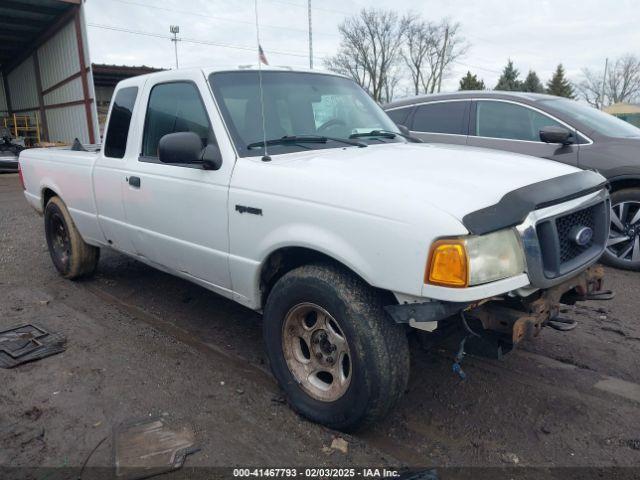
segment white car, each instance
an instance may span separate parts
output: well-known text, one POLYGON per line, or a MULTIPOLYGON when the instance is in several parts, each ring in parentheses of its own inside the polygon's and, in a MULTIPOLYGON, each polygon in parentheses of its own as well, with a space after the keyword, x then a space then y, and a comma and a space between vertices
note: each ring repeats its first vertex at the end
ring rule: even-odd
POLYGON ((46 236, 53 263, 62 275, 70 279, 94 273, 101 248, 111 248, 204 287, 264 314, 264 338, 272 370, 294 409, 313 420, 344 431, 366 426, 387 413, 405 390, 409 374, 408 331, 413 327, 433 332, 445 323, 460 322, 476 335, 490 334, 502 347, 510 347, 528 334, 536 334, 557 310, 559 302, 581 300, 601 288, 602 269, 592 267, 604 250, 609 226, 606 181, 601 175, 553 162, 502 152, 457 146, 412 143, 357 84, 335 74, 269 68, 260 70, 172 70, 121 81, 114 94, 102 147, 34 149, 23 152, 19 161, 27 201, 44 216, 46 236))

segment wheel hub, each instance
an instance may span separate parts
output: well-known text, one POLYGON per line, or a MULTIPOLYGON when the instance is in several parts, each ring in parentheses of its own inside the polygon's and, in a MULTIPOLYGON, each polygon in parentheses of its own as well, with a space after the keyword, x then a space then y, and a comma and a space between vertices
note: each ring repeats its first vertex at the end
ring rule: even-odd
POLYGON ((335 360, 332 356, 337 349, 337 346, 329 341, 329 336, 326 331, 322 329, 318 329, 312 333, 311 337, 312 343, 311 349, 314 356, 320 361, 329 365, 335 364, 335 360))
POLYGON ((351 377, 351 359, 349 345, 338 323, 328 312, 318 305, 307 303, 295 305, 287 314, 283 326, 283 352, 288 367, 295 380, 305 392, 315 399, 328 402, 335 401, 344 395, 350 385, 351 377))

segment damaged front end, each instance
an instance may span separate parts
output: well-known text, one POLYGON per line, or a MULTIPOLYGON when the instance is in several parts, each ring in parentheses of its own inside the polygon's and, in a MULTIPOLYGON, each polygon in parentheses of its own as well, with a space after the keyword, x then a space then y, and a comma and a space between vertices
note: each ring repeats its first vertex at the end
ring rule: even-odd
POLYGON ((550 288, 537 291, 528 296, 508 295, 484 300, 472 303, 460 303, 436 301, 417 304, 394 305, 385 307, 389 315, 398 323, 408 324, 416 328, 433 332, 437 336, 447 333, 456 328, 476 340, 467 345, 467 350, 472 353, 499 358, 525 339, 530 339, 537 336, 544 326, 551 324, 559 319, 561 304, 572 305, 577 301, 592 300, 607 300, 613 297, 611 292, 602 291, 604 272, 601 266, 592 266, 572 278, 550 288))
POLYGON ((507 297, 486 302, 479 306, 469 308, 465 310, 469 317, 479 320, 484 330, 496 332, 510 339, 514 346, 525 339, 530 339, 538 335, 543 327, 560 315, 560 304, 572 305, 577 301, 601 299, 609 299, 610 293, 602 291, 604 272, 602 267, 597 266, 589 268, 580 274, 560 284, 524 298, 514 297, 507 297))

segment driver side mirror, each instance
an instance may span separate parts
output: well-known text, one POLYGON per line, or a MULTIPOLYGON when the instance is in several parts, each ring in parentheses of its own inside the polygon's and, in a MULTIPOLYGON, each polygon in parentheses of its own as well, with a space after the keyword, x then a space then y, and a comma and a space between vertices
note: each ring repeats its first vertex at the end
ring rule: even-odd
POLYGON ((181 164, 202 164, 203 168, 209 170, 218 170, 222 164, 222 156, 218 146, 215 144, 210 144, 203 148, 201 139, 195 132, 177 132, 165 135, 160 140, 158 146, 158 158, 162 163, 181 164))
POLYGON ((575 139, 573 134, 570 130, 563 127, 557 126, 544 126, 539 132, 540 139, 542 142, 549 143, 561 144, 566 146, 575 143, 575 139))

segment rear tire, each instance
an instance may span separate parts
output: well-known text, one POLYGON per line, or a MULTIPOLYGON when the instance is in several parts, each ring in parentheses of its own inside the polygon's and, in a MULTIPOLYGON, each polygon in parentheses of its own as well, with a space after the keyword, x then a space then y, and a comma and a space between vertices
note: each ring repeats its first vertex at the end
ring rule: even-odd
POLYGON ((609 244, 603 255, 602 262, 616 268, 630 270, 640 270, 640 189, 636 188, 617 190, 611 194, 612 213, 611 234, 609 238, 609 244), (639 253, 635 254, 636 260, 633 259, 636 248, 639 253))
POLYGON ((338 430, 351 431, 364 428, 385 416, 404 393, 409 377, 409 354, 407 337, 403 328, 392 321, 383 310, 383 304, 375 291, 355 275, 336 266, 323 264, 303 266, 285 274, 275 285, 269 295, 264 312, 264 337, 272 371, 285 393, 292 408, 308 419, 338 430))
POLYGON ((61 275, 69 280, 91 275, 95 272, 99 258, 100 249, 84 242, 75 225, 64 202, 59 197, 54 196, 47 203, 44 214, 45 232, 48 248, 54 265, 61 275))

